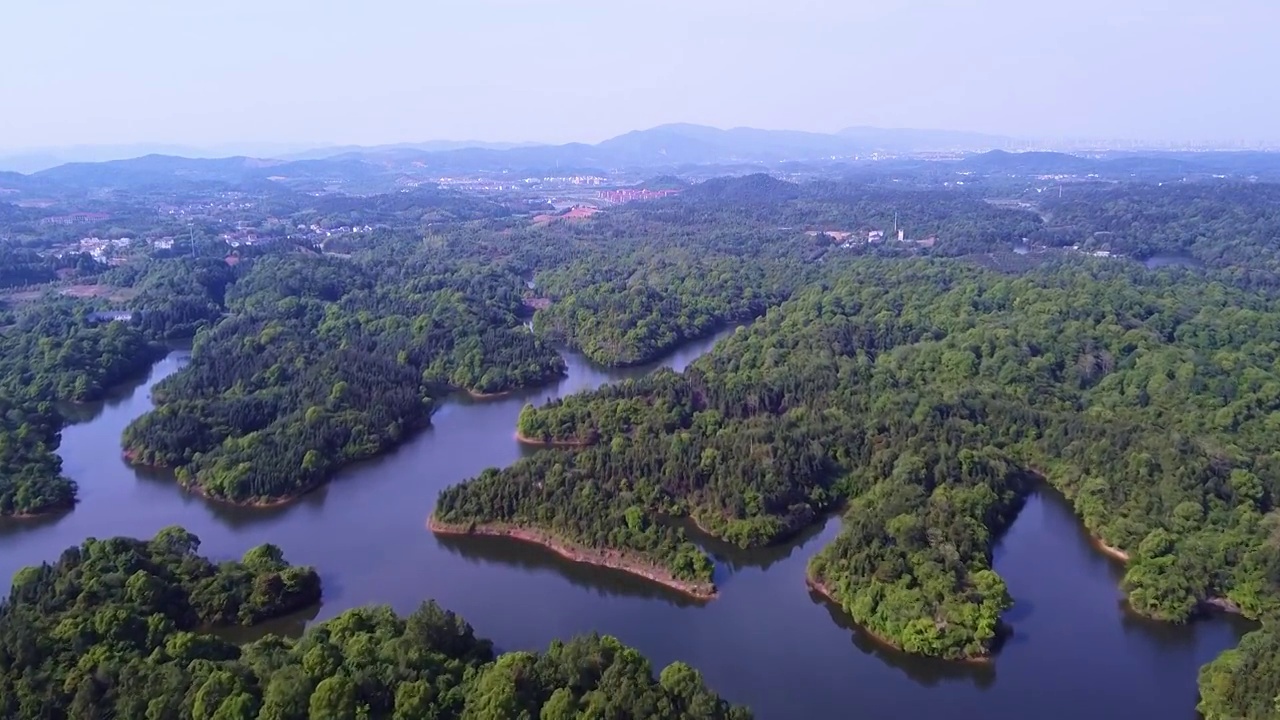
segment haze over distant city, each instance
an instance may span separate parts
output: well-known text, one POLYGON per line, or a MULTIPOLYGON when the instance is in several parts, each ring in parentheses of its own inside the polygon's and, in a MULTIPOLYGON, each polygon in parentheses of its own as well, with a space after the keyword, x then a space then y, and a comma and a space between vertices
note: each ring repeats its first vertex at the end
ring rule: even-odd
POLYGON ((1271 76, 1280 63, 1274 32, 1280 25, 1280 2, 1261 0, 1208 4, 1191 0, 1085 0, 1069 3, 1027 3, 1020 0, 842 3, 825 0, 652 0, 641 4, 592 0, 351 3, 309 0, 233 0, 204 4, 136 0, 119 4, 70 0, 56 3, 6 3, 0 21, 10 31, 0 49, 0 150, 159 142, 251 153, 253 148, 406 142, 436 139, 560 142, 596 141, 634 129, 672 122, 832 132, 851 125, 943 128, 1039 139, 1102 138, 1253 146, 1280 142, 1280 99, 1271 76))

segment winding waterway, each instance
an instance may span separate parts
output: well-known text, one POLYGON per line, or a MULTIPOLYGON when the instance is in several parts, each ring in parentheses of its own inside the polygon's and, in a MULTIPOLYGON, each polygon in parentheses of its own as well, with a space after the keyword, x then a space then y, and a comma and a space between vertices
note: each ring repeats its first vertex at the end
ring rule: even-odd
MULTIPOLYGON (((653 366, 620 370, 601 370, 578 355, 567 355, 569 375, 555 386, 487 400, 456 397, 442 405, 430 428, 391 454, 343 471, 331 484, 289 506, 258 511, 214 505, 179 490, 169 478, 132 469, 121 458, 119 440, 127 423, 149 409, 153 383, 183 367, 189 355, 177 350, 152 368, 149 375, 98 404, 78 408, 59 448, 66 473, 79 482, 81 503, 69 514, 32 521, 0 520, 0 577, 7 578, 24 565, 54 560, 62 550, 88 537, 149 536, 166 525, 181 524, 203 539, 202 552, 224 560, 266 541, 279 544, 291 561, 316 565, 324 576, 324 605, 275 624, 277 631, 300 632, 306 622, 366 603, 386 603, 407 612, 428 597, 458 612, 503 649, 540 649, 554 638, 595 631, 614 635, 646 652, 659 667, 678 658, 699 667, 715 689, 733 701, 750 705, 763 720, 798 718, 1194 718, 1197 667, 1236 642, 1248 624, 1222 615, 1184 627, 1144 622, 1125 612, 1117 585, 1121 569, 1094 550, 1063 499, 1047 490, 1034 495, 995 551, 995 564, 1018 604, 1006 617, 1015 633, 992 666, 961 666, 904 657, 868 642, 837 611, 808 593, 803 582, 806 561, 839 531, 834 517, 784 546, 747 553, 707 541, 718 562, 719 599, 699 605, 625 574, 568 563, 539 548, 494 538, 435 538, 424 525, 440 489, 534 451, 517 444, 512 435, 520 407, 652 370, 653 366)), ((680 369, 713 346, 716 337, 687 345, 659 364, 680 369)))

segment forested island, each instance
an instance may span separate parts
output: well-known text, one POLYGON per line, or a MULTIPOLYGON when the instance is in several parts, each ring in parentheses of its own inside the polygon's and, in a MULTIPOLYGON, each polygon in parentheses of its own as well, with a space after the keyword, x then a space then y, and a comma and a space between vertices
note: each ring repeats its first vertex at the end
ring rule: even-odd
POLYGON ((669 665, 656 677, 645 657, 611 637, 589 636, 552 644, 545 653, 497 652, 462 619, 429 601, 405 618, 382 606, 350 610, 313 628, 297 641, 272 635, 240 647, 209 632, 224 624, 254 624, 319 601, 321 582, 314 569, 288 565, 277 547, 266 545, 248 551, 242 561, 216 564, 198 554, 199 539, 174 526, 146 541, 123 538, 90 541, 67 550, 55 564, 25 569, 15 578, 8 599, 0 604, 0 716, 11 718, 190 718, 194 720, 349 720, 356 717, 383 720, 614 717, 702 720, 746 720, 750 712, 730 705, 706 688, 699 672, 680 662, 669 665))

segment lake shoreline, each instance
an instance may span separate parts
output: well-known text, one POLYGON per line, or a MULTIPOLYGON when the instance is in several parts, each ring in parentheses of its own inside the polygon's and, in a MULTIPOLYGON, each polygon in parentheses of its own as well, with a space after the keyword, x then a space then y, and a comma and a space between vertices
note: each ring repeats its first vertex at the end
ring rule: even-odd
MULTIPOLYGON (((1064 493, 1053 485, 1042 470, 1035 468, 1028 468, 1047 487, 1060 496, 1070 509, 1071 513, 1081 524, 1081 528, 1094 550, 1113 560, 1125 565, 1132 561, 1132 555, 1127 551, 1107 543, 1096 533, 1084 525, 1083 520, 1077 513, 1073 501, 1064 493)), ((1249 618, 1238 605, 1226 597, 1212 596, 1197 600, 1197 610, 1204 615, 1213 610, 1249 618)), ((1136 615, 1145 619, 1164 622, 1168 621, 1146 615, 1132 608, 1127 593, 1124 593, 1125 605, 1136 615)))
MULTIPOLYGON (((785 546, 731 556, 716 568, 717 602, 702 602, 634 576, 568 560, 540 546, 506 540, 422 537, 437 491, 541 451, 511 441, 522 405, 626 380, 625 374, 603 374, 573 354, 569 382, 542 393, 521 393, 491 402, 473 402, 460 391, 439 400, 434 430, 412 440, 403 455, 346 470, 321 491, 290 507, 258 511, 199 500, 177 489, 170 473, 134 473, 111 456, 120 450, 120 433, 134 416, 151 408, 144 383, 67 434, 60 452, 70 476, 85 486, 84 500, 73 514, 0 526, 7 575, 18 567, 56 561, 59 552, 89 536, 144 535, 167 523, 179 523, 202 538, 202 553, 234 560, 260 540, 278 544, 290 559, 304 564, 324 557, 325 595, 321 605, 268 630, 291 638, 321 619, 371 601, 407 610, 434 596, 505 648, 544 647, 553 638, 594 631, 629 637, 657 659, 700 658, 733 700, 757 705, 758 718, 836 718, 859 703, 873 715, 984 715, 996 720, 1016 720, 1026 712, 1026 699, 1054 693, 1068 683, 1095 691, 1073 694, 1092 705, 1051 704, 1044 709, 1048 720, 1071 720, 1082 708, 1099 716, 1115 711, 1162 716, 1184 715, 1197 701, 1191 646, 1206 654, 1235 645, 1245 629, 1226 614, 1186 625, 1140 622, 1117 605, 1116 564, 1092 553, 1061 513, 1026 513, 1013 546, 1031 546, 1033 553, 1010 553, 999 571, 1011 584, 1020 564, 1029 603, 1007 617, 1017 631, 990 664, 962 664, 907 654, 872 639, 835 604, 798 585, 810 555, 839 535, 839 519, 785 546), (791 700, 759 686, 760 677, 794 686, 800 697, 791 700), (1060 662, 1064 656, 1114 659, 1105 665, 1060 662), (825 681, 832 668, 842 668, 835 683, 825 681), (1080 622, 1080 632, 1059 630, 1080 622), (1091 622, 1100 613, 1113 622, 1091 622)), ((157 379, 182 365, 177 355, 156 370, 157 379)), ((1045 495, 1056 510, 1067 501, 1045 495)))
MULTIPOLYGON (((401 435, 393 441, 370 454, 346 459, 316 480, 285 495, 266 499, 239 501, 212 495, 197 482, 174 479, 175 483, 185 491, 209 501, 231 507, 254 509, 272 509, 292 503, 332 482, 338 475, 359 463, 383 457, 410 442, 418 434, 430 427, 432 414, 428 412, 407 422, 401 435)), ((142 450, 124 447, 121 455, 129 466, 144 467, 174 472, 175 467, 161 463, 146 463, 138 460, 142 450)))
POLYGON ((78 500, 74 500, 65 504, 59 504, 43 509, 32 512, 0 514, 0 520, 29 521, 43 519, 73 510, 78 500))
POLYGON ((630 558, 624 552, 592 550, 563 541, 543 531, 515 526, 494 524, 459 525, 442 522, 433 515, 428 522, 428 529, 434 534, 446 536, 480 536, 503 537, 540 546, 570 561, 617 570, 654 582, 696 600, 707 601, 715 598, 718 594, 714 584, 693 582, 677 579, 668 572, 650 563, 630 558))
MULTIPOLYGON (((277 498, 260 500, 238 501, 210 494, 207 490, 197 483, 183 481, 175 479, 175 483, 184 491, 210 502, 232 507, 256 509, 268 509, 283 506, 294 502, 324 486, 331 478, 310 484, 293 493, 277 498)), ((137 458, 140 453, 136 450, 124 449, 122 456, 130 466, 151 468, 172 471, 172 467, 166 465, 140 462, 137 458)))
MULTIPOLYGON (((1247 617, 1238 604, 1225 597, 1217 596, 1211 596, 1197 600, 1197 609, 1201 612, 1217 611, 1247 617)), ((1088 533, 1090 544, 1099 552, 1123 564, 1128 564, 1132 559, 1131 554, 1117 547, 1108 544, 1095 534, 1088 533)), ((1143 617, 1150 617, 1135 610, 1135 613, 1143 617)), ((1158 618, 1148 618, 1155 620, 1161 620, 1158 618)))
MULTIPOLYGON (((645 366, 657 362, 679 351, 688 345, 706 340, 727 331, 733 331, 748 326, 765 314, 767 308, 758 312, 750 312, 730 315, 717 321, 708 329, 695 335, 683 336, 673 342, 663 345, 640 357, 607 361, 593 357, 574 343, 564 343, 563 347, 581 355, 596 367, 611 370, 625 370, 645 366)), ((707 353, 713 348, 708 347, 707 353)))
POLYGON ((321 488, 328 480, 313 483, 291 494, 277 498, 259 500, 237 501, 212 495, 201 486, 193 483, 187 484, 179 483, 182 488, 192 494, 211 502, 240 508, 261 509, 270 509, 288 505, 321 488))
POLYGON ((446 396, 451 393, 458 392, 466 395, 473 400, 491 400, 506 397, 519 392, 544 387, 563 379, 568 375, 563 368, 523 384, 510 387, 500 390, 488 392, 457 385, 442 384, 436 387, 446 396))
POLYGON ((1107 556, 1123 563, 1129 562, 1132 559, 1129 553, 1117 547, 1108 544, 1099 537, 1091 533, 1089 535, 1091 543, 1096 550, 1107 556))
MULTIPOLYGON (((990 654, 979 656, 959 658, 947 658, 910 653, 889 639, 869 629, 865 625, 854 620, 857 629, 875 643, 895 652, 910 656, 943 662, 982 666, 991 665, 994 661, 994 656, 990 654)), ((806 572, 805 579, 806 585, 812 592, 833 605, 847 616, 842 605, 824 583, 806 572)))
POLYGON ((512 389, 490 392, 483 392, 463 387, 462 391, 472 399, 481 400, 494 399, 504 397, 510 395, 517 390, 512 389))
MULTIPOLYGON (((53 404, 64 403, 64 407, 86 408, 105 401, 113 391, 129 384, 131 380, 142 378, 159 362, 173 352, 163 344, 152 341, 147 341, 141 354, 130 359, 134 364, 129 369, 104 387, 92 397, 87 399, 54 399, 53 404)), ((72 480, 71 497, 65 502, 60 502, 32 511, 17 513, 0 513, 0 520, 27 521, 46 518, 74 510, 80 501, 78 486, 72 480)), ((62 434, 65 430, 77 422, 62 413, 57 413, 58 431, 53 447, 56 451, 61 442, 62 434)), ((59 476, 66 480, 70 480, 59 471, 59 476)))
POLYGON ((578 440, 544 440, 527 436, 517 430, 514 436, 519 443, 530 446, 541 447, 582 448, 594 444, 588 441, 578 440))

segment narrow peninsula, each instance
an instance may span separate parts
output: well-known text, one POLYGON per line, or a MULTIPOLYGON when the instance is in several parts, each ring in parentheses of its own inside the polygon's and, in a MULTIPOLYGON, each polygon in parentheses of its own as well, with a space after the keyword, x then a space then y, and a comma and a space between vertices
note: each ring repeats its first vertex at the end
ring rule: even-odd
POLYGON ((682 579, 678 577, 669 569, 659 565, 639 553, 607 549, 594 549, 575 545, 560 539, 550 533, 531 528, 497 524, 486 524, 451 525, 432 517, 428 523, 429 530, 438 535, 451 536, 480 536, 503 537, 540 546, 570 561, 617 570, 657 583, 696 600, 709 600, 717 597, 717 590, 713 582, 682 579))
POLYGON ((292 500, 320 486, 346 465, 387 452, 426 426, 437 403, 456 387, 476 395, 491 395, 543 383, 563 375, 566 363, 553 348, 520 325, 522 282, 516 273, 482 272, 473 267, 439 268, 433 254, 423 249, 398 256, 390 266, 380 254, 347 258, 276 255, 243 261, 225 294, 225 315, 201 333, 188 366, 158 384, 153 393, 158 406, 132 423, 124 432, 124 450, 131 463, 171 468, 182 487, 213 500, 247 506, 271 506, 292 500), (422 279, 406 283, 405 274, 422 279))
POLYGON ((623 495, 614 506, 599 507, 590 487, 582 485, 581 478, 558 471, 572 455, 569 451, 552 449, 538 453, 516 465, 532 471, 521 484, 507 484, 505 471, 489 469, 470 482, 443 490, 429 524, 434 532, 457 534, 480 534, 506 536, 540 544, 571 560, 613 568, 658 582, 695 598, 709 599, 715 596, 714 562, 678 528, 650 519, 637 503, 641 498, 623 495), (560 509, 552 513, 536 513, 538 507, 560 509), (500 493, 508 499, 501 502, 493 493, 500 493))
POLYGON ((1227 352, 1269 383, 1276 381, 1269 345, 1279 333, 1273 326, 1226 335, 1211 329, 1238 326, 1239 307, 1280 315, 1280 304, 1240 289, 1186 279, 1174 287, 1139 268, 1112 264, 1088 274, 1056 265, 1012 281, 989 269, 939 261, 862 259, 839 268, 829 283, 806 288, 678 373, 665 371, 523 409, 518 422, 520 436, 573 446, 545 450, 441 492, 437 517, 451 525, 515 526, 598 552, 638 552, 684 580, 711 562, 681 535, 661 533, 668 517, 690 518, 719 539, 747 548, 774 543, 839 504, 847 504, 841 531, 809 564, 807 581, 875 637, 908 653, 957 661, 982 661, 998 651, 1002 615, 1014 602, 992 563, 992 546, 1040 482, 1062 491, 1103 551, 1127 561, 1123 586, 1133 611, 1155 619, 1183 623, 1211 607, 1236 609, 1249 618, 1269 618, 1280 606, 1273 492, 1262 478, 1274 476, 1264 384, 1242 387, 1213 358, 1227 352), (1226 395, 1241 399, 1212 413, 1226 395), (959 317, 935 310, 963 307, 959 317))

